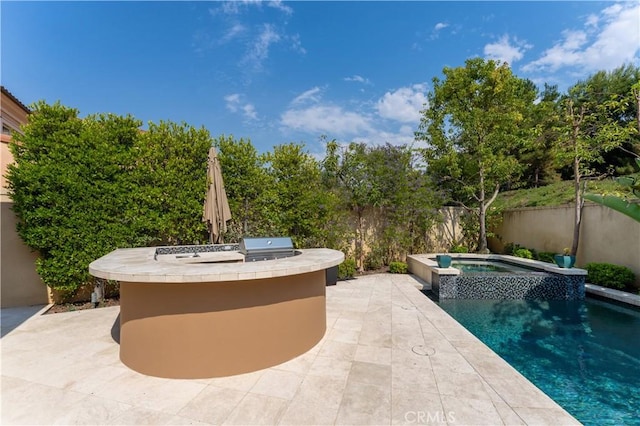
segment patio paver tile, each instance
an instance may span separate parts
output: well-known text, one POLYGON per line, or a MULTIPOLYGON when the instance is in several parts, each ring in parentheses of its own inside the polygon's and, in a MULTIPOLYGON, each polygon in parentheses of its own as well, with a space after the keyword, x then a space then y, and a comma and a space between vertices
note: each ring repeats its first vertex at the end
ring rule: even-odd
POLYGON ((346 380, 336 379, 326 376, 318 376, 308 375, 301 385, 299 391, 291 402, 279 424, 292 425, 327 425, 334 424, 336 419, 346 384, 346 380))
POLYGON ((232 412, 229 417, 225 420, 223 424, 243 425, 270 425, 277 424, 289 405, 287 400, 270 396, 248 393, 232 412))
POLYGON ((429 392, 438 393, 438 387, 433 372, 431 368, 426 368, 402 366, 397 364, 392 366, 392 389, 410 389, 415 392, 422 393, 429 392))
POLYGON ((391 365, 383 365, 366 362, 354 361, 351 368, 348 379, 349 382, 356 382, 370 384, 386 388, 391 388, 391 365))
POLYGON ((342 380, 346 382, 351 369, 352 361, 343 360, 330 357, 318 356, 315 360, 310 369, 307 375, 320 376, 324 376, 342 380))
POLYGON ((323 345, 320 350, 318 356, 326 357, 330 357, 334 359, 346 360, 349 361, 353 360, 357 349, 357 343, 334 341, 336 340, 327 340, 323 345))
POLYGON ((356 352, 354 358, 355 361, 367 362, 376 364, 387 365, 391 365, 391 348, 382 347, 365 345, 359 344, 356 349, 356 352))
POLYGON ((274 369, 268 369, 257 382, 251 390, 252 393, 260 394, 290 400, 294 397, 298 389, 304 378, 303 375, 291 372, 274 369))
POLYGON ((222 388, 214 386, 208 386, 178 412, 178 416, 212 424, 220 424, 226 419, 245 396, 246 392, 222 388))
POLYGON ((500 415, 490 400, 470 399, 446 395, 442 395, 441 398, 445 413, 451 419, 448 423, 464 425, 489 425, 493 426, 502 423, 500 415))
POLYGON ((259 371, 232 376, 215 378, 211 379, 210 384, 215 386, 233 390, 245 391, 246 392, 250 390, 257 382, 266 370, 259 370, 259 371))
POLYGON ((343 397, 336 421, 337 424, 356 425, 375 425, 390 424, 391 416, 391 392, 390 387, 385 387, 349 380, 343 394, 343 397))
POLYGON ((197 381, 167 379, 145 376, 134 371, 130 371, 117 377, 95 391, 95 395, 131 404, 142 408, 176 414, 207 386, 197 381))
POLYGON ((408 387, 400 388, 392 387, 392 415, 391 424, 395 425, 416 424, 446 424, 446 414, 441 403, 440 396, 435 388, 429 392, 418 390, 408 387))

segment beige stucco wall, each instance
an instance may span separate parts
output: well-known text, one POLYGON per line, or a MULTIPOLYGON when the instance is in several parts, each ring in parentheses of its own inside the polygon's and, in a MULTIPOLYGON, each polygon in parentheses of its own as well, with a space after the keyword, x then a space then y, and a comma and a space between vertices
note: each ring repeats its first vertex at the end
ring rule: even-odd
MULTIPOLYGON (((9 149, 12 135, 3 133, 0 136, 0 200, 1 204, 0 215, 0 302, 1 308, 42 304, 48 303, 47 289, 35 270, 35 262, 38 254, 33 252, 23 243, 16 230, 16 216, 11 208, 13 204, 8 193, 5 176, 8 165, 13 162, 13 157, 9 149)), ((20 126, 27 122, 28 111, 2 88, 0 95, 0 121, 3 131, 20 132, 20 126)))
POLYGON ((7 191, 6 187, 7 187, 5 175, 9 164, 13 163, 13 156, 9 149, 9 143, 11 140, 10 136, 2 134, 0 137, 0 173, 1 171, 0 180, 0 194, 6 195, 7 191))
POLYGON ((25 245, 16 232, 16 217, 11 208, 13 204, 6 196, 2 196, 0 223, 1 227, 0 242, 0 304, 2 308, 43 304, 48 303, 47 288, 35 271, 35 262, 38 256, 25 245))
MULTIPOLYGON (((640 224, 629 217, 606 207, 593 204, 588 204, 584 206, 579 249, 577 253, 576 265, 580 267, 590 262, 605 262, 625 266, 631 269, 636 274, 636 285, 640 287, 640 224)), ((500 240, 493 239, 490 245, 492 251, 501 252, 504 244, 511 242, 525 247, 548 252, 562 252, 563 248, 571 246, 573 234, 573 219, 574 211, 572 206, 560 207, 528 208, 508 211, 503 214, 503 224, 495 230, 500 240)))

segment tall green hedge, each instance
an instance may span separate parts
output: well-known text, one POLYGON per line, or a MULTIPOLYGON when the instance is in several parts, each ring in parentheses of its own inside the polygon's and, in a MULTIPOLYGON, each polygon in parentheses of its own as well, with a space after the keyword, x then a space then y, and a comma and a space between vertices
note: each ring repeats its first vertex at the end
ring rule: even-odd
POLYGON ((150 124, 147 132, 140 132, 141 122, 133 117, 104 114, 80 118, 78 110, 56 103, 51 105, 41 101, 32 106, 32 113, 22 135, 16 133, 11 148, 15 161, 8 169, 7 178, 18 221, 18 233, 27 245, 38 252, 37 271, 47 285, 71 296, 84 284, 93 280, 88 271, 89 263, 116 248, 140 246, 164 242, 195 242, 206 240, 206 226, 201 222, 202 205, 206 192, 206 167, 207 153, 212 141, 205 129, 196 130, 184 124, 162 123, 158 125, 150 124))

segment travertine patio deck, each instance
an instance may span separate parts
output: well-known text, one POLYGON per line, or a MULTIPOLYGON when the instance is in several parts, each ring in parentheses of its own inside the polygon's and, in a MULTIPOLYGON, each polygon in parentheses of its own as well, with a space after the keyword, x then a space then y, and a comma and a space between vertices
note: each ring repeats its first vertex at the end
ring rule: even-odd
POLYGON ((144 376, 125 367, 118 359, 116 322, 119 311, 117 307, 33 317, 1 338, 1 424, 376 424, 550 424, 579 424, 572 417, 418 291, 421 284, 412 276, 380 274, 362 277, 327 288, 327 332, 322 341, 308 353, 281 365, 245 375, 203 380, 172 380, 144 376))

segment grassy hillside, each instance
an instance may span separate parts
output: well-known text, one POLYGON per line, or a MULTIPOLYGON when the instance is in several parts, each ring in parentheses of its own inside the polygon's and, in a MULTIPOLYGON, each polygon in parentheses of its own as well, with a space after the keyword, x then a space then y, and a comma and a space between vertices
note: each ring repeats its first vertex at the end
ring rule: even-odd
MULTIPOLYGON (((509 209, 527 207, 556 206, 568 204, 573 202, 573 180, 568 181, 564 181, 537 188, 508 191, 500 193, 493 206, 500 209, 509 209)), ((604 193, 621 192, 624 188, 612 179, 608 179, 601 181, 589 181, 587 188, 587 192, 598 193, 604 193)), ((640 172, 631 176, 640 177, 640 172)))

